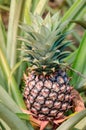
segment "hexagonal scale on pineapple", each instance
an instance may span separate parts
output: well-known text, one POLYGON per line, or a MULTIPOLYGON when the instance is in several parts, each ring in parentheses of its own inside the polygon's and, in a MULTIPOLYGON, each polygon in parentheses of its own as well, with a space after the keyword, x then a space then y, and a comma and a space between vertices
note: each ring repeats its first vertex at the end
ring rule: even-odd
POLYGON ((47 97, 49 94, 49 89, 48 89, 44 87, 41 92, 40 94, 44 96, 42 97, 47 97))
POLYGON ((37 115, 37 111, 33 106, 31 109, 31 112, 37 115))
POLYGON ((49 113, 49 109, 45 107, 41 109, 42 113, 44 114, 48 114, 49 113))
POLYGON ((24 90, 29 92, 29 87, 26 87, 24 90))
POLYGON ((36 100, 38 103, 43 104, 44 102, 44 97, 39 95, 36 100))
POLYGON ((33 80, 29 82, 29 89, 31 90, 35 85, 35 81, 33 80))
POLYGON ((65 92, 66 90, 66 86, 63 84, 60 89, 62 91, 60 92, 65 92))
POLYGON ((39 91, 42 89, 43 83, 42 81, 38 81, 35 86, 36 86, 36 87, 38 90, 39 91))
POLYGON ((70 81, 69 80, 67 77, 64 77, 64 81, 66 84, 70 81))
POLYGON ((46 116, 43 114, 38 114, 38 119, 42 120, 46 119, 46 116))
POLYGON ((49 94, 49 98, 53 100, 53 101, 57 99, 57 94, 54 92, 53 92, 49 94))
POLYGON ((70 93, 71 91, 71 87, 68 85, 66 88, 67 93, 70 93))
POLYGON ((27 90, 23 93, 26 95, 28 95, 28 91, 27 90))
POLYGON ((54 104, 54 108, 55 108, 59 109, 61 106, 61 102, 56 101, 54 104))
POLYGON ((38 82, 39 81, 39 77, 37 76, 36 75, 35 81, 38 82))
POLYGON ((57 118, 62 118, 64 116, 63 112, 60 112, 57 114, 57 118))
POLYGON ((45 106, 49 107, 50 109, 53 105, 53 101, 51 100, 46 100, 45 102, 45 106))
POLYGON ((34 87, 31 91, 31 94, 34 96, 38 94, 38 90, 35 88, 34 87))
POLYGON ((62 110, 66 110, 68 105, 68 103, 63 103, 62 106, 61 110, 62 108, 62 110))
POLYGON ((29 95, 31 96, 28 96, 28 100, 29 100, 31 104, 32 102, 33 104, 34 100, 33 96, 29 95))
POLYGON ((55 92, 58 92, 60 90, 59 85, 58 83, 53 83, 53 86, 52 87, 55 92))
POLYGON ((36 102, 34 102, 33 106, 38 110, 40 110, 40 104, 36 102))
POLYGON ((26 103, 27 109, 30 109, 30 103, 28 99, 27 98, 26 103))
POLYGON ((59 84, 63 84, 64 83, 64 79, 60 76, 58 76, 57 79, 57 81, 59 84))
POLYGON ((66 72, 65 71, 61 71, 60 74, 62 77, 66 77, 66 72))
POLYGON ((56 117, 54 116, 56 116, 58 111, 55 109, 56 110, 51 110, 49 115, 52 116, 56 117))
POLYGON ((70 96, 68 95, 69 94, 65 95, 65 101, 69 101, 70 100, 70 96))
POLYGON ((58 100, 63 101, 65 96, 63 95, 65 94, 61 94, 58 96, 58 100))
POLYGON ((34 74, 29 73, 28 75, 28 79, 29 81, 34 80, 35 77, 34 74))
POLYGON ((46 80, 44 83, 44 86, 50 89, 51 89, 52 85, 52 82, 50 80, 46 80))

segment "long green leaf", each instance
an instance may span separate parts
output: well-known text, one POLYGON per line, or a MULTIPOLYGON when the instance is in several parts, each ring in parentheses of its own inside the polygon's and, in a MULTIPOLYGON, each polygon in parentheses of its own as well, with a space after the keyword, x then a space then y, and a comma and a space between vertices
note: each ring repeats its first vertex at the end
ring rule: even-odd
MULTIPOLYGON (((74 67, 72 68, 80 72, 86 77, 86 64, 85 66, 86 62, 86 31, 85 33, 82 40, 79 48, 76 56, 72 67, 74 67)), ((76 74, 76 73, 72 71, 71 73, 72 79, 71 83, 76 87, 74 88, 78 88, 80 83, 83 79, 84 78, 82 78, 76 74)))
MULTIPOLYGON (((13 96, 15 100, 20 107, 21 108, 25 108, 24 101, 23 103, 22 95, 21 95, 19 90, 18 87, 18 86, 13 76, 11 78, 11 89, 13 93, 13 96)), ((11 72, 8 64, 6 58, 3 53, 1 49, 0 50, 0 65, 5 78, 7 81, 8 83, 8 79, 9 77, 11 72)))
POLYGON ((34 14, 37 14, 42 15, 43 12, 45 8, 48 1, 49 0, 40 0, 36 7, 35 12, 34 10, 34 14))
POLYGON ((1 44, 0 45, 0 47, 4 52, 6 55, 6 36, 5 27, 4 29, 3 25, 1 17, 1 14, 0 17, 0 43, 3 43, 1 44))
POLYGON ((34 0, 36 1, 32 0, 32 3, 31 12, 34 13, 34 9, 35 10, 37 5, 40 0, 34 0))
POLYGON ((19 118, 22 119, 27 120, 28 122, 29 128, 32 130, 34 129, 32 128, 30 122, 29 124, 29 115, 22 113, 22 112, 15 102, 14 101, 3 88, 4 87, 0 86, 0 100, 2 104, 3 104, 10 110, 14 113, 16 113, 19 118))
POLYGON ((74 61, 78 51, 78 48, 77 50, 73 52, 66 58, 63 60, 69 64, 72 64, 74 61))
POLYGON ((86 117, 82 119, 74 128, 81 130, 85 130, 86 128, 86 117))
POLYGON ((85 29, 86 29, 86 21, 76 20, 72 21, 74 20, 70 21, 73 23, 76 23, 80 25, 85 29))
POLYGON ((29 120, 29 116, 27 114, 23 113, 16 113, 19 118, 25 120, 29 120))
MULTIPOLYGON (((77 13, 72 20, 84 19, 83 18, 83 17, 86 12, 86 7, 85 6, 86 4, 82 5, 81 4, 81 8, 77 11, 77 13), (78 13, 79 12, 81 13, 78 13)), ((74 28, 76 24, 75 23, 71 23, 71 21, 67 29, 70 30, 74 28)))
POLYGON ((16 1, 17 0, 11 0, 10 12, 9 21, 8 29, 7 44, 7 56, 11 69, 14 65, 16 60, 16 54, 17 40, 16 39, 18 31, 18 24, 20 16, 21 15, 23 15, 21 13, 23 9, 22 7, 23 7, 25 1, 21 0, 20 2, 20 0, 16 1))
POLYGON ((4 105, 5 103, 5 106, 9 108, 9 109, 15 113, 21 112, 21 110, 20 109, 14 101, 8 94, 1 85, 0 87, 0 100, 1 100, 4 105))
POLYGON ((29 130, 25 123, 16 116, 17 115, 12 112, 5 106, 1 103, 0 104, 0 118, 5 121, 12 130, 29 130))
POLYGON ((0 117, 0 130, 11 130, 10 127, 6 124, 7 123, 2 120, 1 119, 0 117))
POLYGON ((61 124, 63 125, 59 125, 61 126, 56 129, 58 130, 71 130, 73 126, 77 124, 78 122, 86 116, 86 110, 84 110, 82 111, 69 119, 63 123, 61 124))
POLYGON ((1 69, 0 67, 0 85, 4 86, 2 87, 5 88, 6 92, 8 88, 7 86, 6 79, 5 79, 1 69))
POLYGON ((25 5, 25 12, 24 13, 25 21, 27 24, 31 24, 30 13, 31 6, 32 0, 26 0, 25 5))
MULTIPOLYGON (((86 7, 85 9, 86 5, 86 1, 84 0, 76 0, 74 3, 64 15, 62 19, 62 23, 63 22, 69 19, 70 21, 73 20, 80 19, 86 11, 86 7)), ((74 24, 70 22, 67 28, 66 29, 66 30, 70 30, 74 28, 75 24, 74 24)))
POLYGON ((84 0, 76 0, 69 10, 66 12, 62 19, 62 21, 64 21, 68 19, 70 19, 70 20, 75 18, 77 14, 78 16, 79 14, 79 10, 83 8, 86 3, 86 1, 84 0))

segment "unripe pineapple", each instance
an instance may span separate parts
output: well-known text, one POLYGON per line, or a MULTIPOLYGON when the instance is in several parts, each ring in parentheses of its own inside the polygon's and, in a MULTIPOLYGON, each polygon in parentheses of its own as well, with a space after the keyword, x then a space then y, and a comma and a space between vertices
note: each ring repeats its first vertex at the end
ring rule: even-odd
POLYGON ((64 58, 68 56, 69 52, 65 50, 66 47, 70 45, 71 41, 66 41, 64 40, 68 32, 64 32, 64 29, 67 23, 68 22, 62 23, 60 22, 62 21, 58 21, 59 18, 57 13, 53 16, 51 18, 48 14, 44 20, 39 16, 38 15, 34 16, 30 16, 32 17, 32 24, 30 25, 22 25, 21 27, 24 31, 26 35, 25 36, 24 38, 19 39, 25 42, 23 50, 25 51, 24 56, 30 64, 30 66, 27 70, 27 74, 24 74, 24 78, 25 86, 23 94, 25 103, 27 108, 32 114, 34 117, 40 120, 46 120, 50 121, 64 117, 65 112, 69 110, 71 107, 72 99, 70 94, 71 92, 71 88, 69 83, 69 79, 66 73, 66 69, 61 67, 64 61, 64 58))

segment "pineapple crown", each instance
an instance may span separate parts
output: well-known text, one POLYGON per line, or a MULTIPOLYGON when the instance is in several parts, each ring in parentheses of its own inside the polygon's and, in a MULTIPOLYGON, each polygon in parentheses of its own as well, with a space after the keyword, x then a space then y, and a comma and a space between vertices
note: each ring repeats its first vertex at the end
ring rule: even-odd
POLYGON ((43 72, 48 73, 54 71, 58 68, 59 64, 64 62, 64 58, 68 56, 70 53, 70 52, 65 50, 66 47, 70 45, 71 42, 69 41, 65 41, 65 37, 70 33, 68 32, 63 31, 68 23, 68 21, 67 21, 63 23, 59 19, 59 13, 56 13, 51 17, 49 13, 44 20, 41 16, 37 15, 31 15, 31 19, 32 21, 31 25, 28 25, 24 24, 20 25, 20 28, 25 32, 25 36, 23 37, 19 37, 19 40, 21 40, 25 43, 24 46, 23 51, 24 49, 24 58, 26 58, 31 64, 31 68, 37 72, 41 73, 43 72))

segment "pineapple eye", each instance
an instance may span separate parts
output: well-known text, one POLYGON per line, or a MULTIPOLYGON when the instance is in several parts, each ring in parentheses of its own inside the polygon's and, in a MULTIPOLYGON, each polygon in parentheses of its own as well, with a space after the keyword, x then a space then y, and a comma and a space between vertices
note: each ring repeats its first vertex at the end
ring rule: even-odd
POLYGON ((66 90, 66 86, 65 85, 61 85, 63 86, 60 88, 61 92, 65 92, 66 90))
POLYGON ((60 73, 62 77, 65 77, 66 76, 66 72, 64 71, 60 73))
POLYGON ((67 85, 69 82, 69 81, 67 77, 64 77, 64 81, 67 85))
POLYGON ((57 112, 57 110, 53 110, 50 112, 50 116, 56 116, 57 112))
POLYGON ((40 91, 41 90, 43 86, 43 82, 42 81, 38 81, 36 84, 37 89, 40 91))
POLYGON ((59 84, 63 84, 64 82, 63 78, 60 76, 58 78, 57 76, 57 81, 59 84))
POLYGON ((59 112, 57 115, 58 119, 59 118, 63 117, 63 112, 59 112))
POLYGON ((61 106, 61 102, 55 102, 54 105, 55 108, 59 109, 61 106))
POLYGON ((42 113, 44 114, 48 114, 49 113, 49 109, 47 108, 42 108, 42 113))
POLYGON ((35 76, 33 74, 29 74, 27 82, 28 81, 34 80, 35 76))
POLYGON ((26 103, 27 109, 30 109, 30 105, 31 107, 29 100, 27 98, 26 103))
POLYGON ((31 92, 32 95, 37 95, 38 91, 35 87, 35 89, 33 88, 31 92))
POLYGON ((52 82, 50 80, 46 80, 44 83, 44 86, 50 89, 51 89, 52 85, 52 82))
POLYGON ((52 90, 56 92, 58 92, 60 90, 59 85, 58 83, 53 83, 52 89, 53 88, 52 90))
POLYGON ((64 94, 60 94, 58 97, 58 100, 63 101, 64 99, 64 94))
POLYGON ((44 89, 42 89, 41 94, 43 97, 47 97, 49 93, 49 89, 48 89, 44 87, 44 89))
POLYGON ((33 96, 29 95, 31 96, 28 96, 28 100, 29 100, 31 104, 32 102, 33 104, 34 100, 33 96))
POLYGON ((45 103, 44 102, 44 97, 39 95, 36 100, 38 102, 41 104, 45 103))
POLYGON ((62 105, 62 110, 66 110, 68 105, 69 104, 65 103, 62 105))
POLYGON ((36 102, 35 102, 33 106, 38 110, 40 110, 40 104, 36 102))
POLYGON ((65 101, 69 101, 69 95, 66 95, 65 97, 65 101))
POLYGON ((71 90, 71 89, 70 85, 69 87, 68 85, 66 89, 69 94, 71 90))
POLYGON ((45 119, 45 115, 41 114, 39 114, 38 117, 40 120, 44 120, 45 119))
POLYGON ((37 115, 37 111, 33 106, 31 109, 31 112, 37 115))
POLYGON ((49 98, 53 100, 53 101, 57 99, 57 95, 54 91, 53 93, 50 93, 49 98))
POLYGON ((53 101, 51 100, 47 100, 46 102, 45 100, 45 105, 50 108, 53 106, 53 101))
POLYGON ((33 80, 34 81, 30 81, 28 86, 29 86, 30 91, 35 85, 35 81, 33 80))

